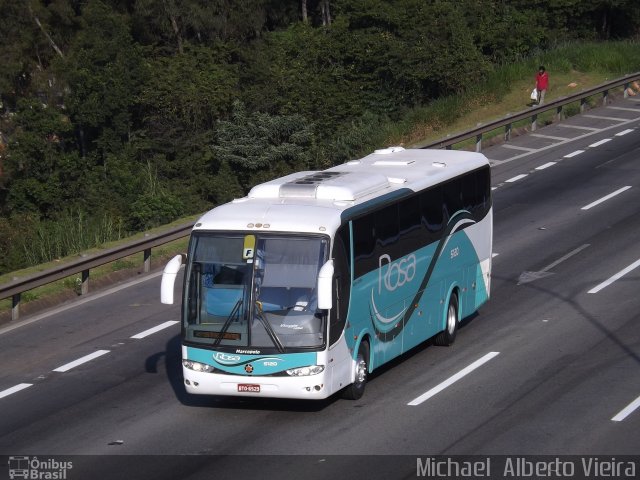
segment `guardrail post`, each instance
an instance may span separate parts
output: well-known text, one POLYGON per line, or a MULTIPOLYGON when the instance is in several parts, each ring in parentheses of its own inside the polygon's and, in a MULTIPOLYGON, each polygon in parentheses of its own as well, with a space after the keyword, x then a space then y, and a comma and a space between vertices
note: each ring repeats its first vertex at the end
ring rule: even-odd
POLYGON ((475 151, 477 152, 481 152, 482 137, 482 133, 481 133, 476 136, 476 144, 475 151))
POLYGON ((144 250, 144 266, 143 270, 145 274, 150 272, 150 270, 151 248, 149 248, 144 250))
POLYGON ((557 121, 561 121, 563 117, 563 106, 558 106, 556 112, 556 119, 557 121))
POLYGON ((587 100, 586 98, 581 98, 580 103, 580 113, 582 113, 584 112, 586 108, 586 104, 587 100))
POLYGON ((509 124, 505 125, 505 130, 504 139, 505 141, 509 141, 511 139, 511 135, 512 125, 510 122, 509 124))
POLYGON ((602 105, 605 106, 607 105, 608 97, 608 90, 605 90, 603 93, 603 101, 602 105))
POLYGON ((12 296, 12 301, 11 320, 16 322, 19 318, 19 309, 21 297, 21 293, 19 293, 12 296))
POLYGON ((452 150, 452 145, 448 145, 444 148, 447 150, 452 150))
POLYGON ((628 90, 630 87, 630 83, 625 83, 623 87, 624 87, 624 91, 623 94, 624 98, 628 98, 629 97, 628 90))
POLYGON ((537 127, 537 114, 533 114, 531 118, 531 131, 535 131, 537 127))
POLYGON ((82 271, 81 290, 81 295, 86 295, 89 291, 89 270, 84 270, 82 271))

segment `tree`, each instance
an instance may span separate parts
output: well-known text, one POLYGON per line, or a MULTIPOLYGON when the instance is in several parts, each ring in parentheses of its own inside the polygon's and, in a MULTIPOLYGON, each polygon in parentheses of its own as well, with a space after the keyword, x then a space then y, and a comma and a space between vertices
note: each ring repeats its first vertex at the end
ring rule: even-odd
POLYGON ((160 2, 155 0, 137 0, 133 12, 134 29, 141 43, 172 52, 177 51, 183 54, 183 44, 187 43, 214 46, 220 43, 244 43, 260 36, 266 29, 287 24, 292 18, 292 5, 295 9, 295 3, 278 0, 253 0, 238 2, 227 0, 164 0, 160 2))
POLYGON ((335 24, 329 30, 299 23, 286 30, 266 33, 262 40, 242 51, 242 61, 246 66, 240 72, 240 86, 243 92, 242 97, 249 109, 262 111, 275 115, 287 115, 300 114, 307 118, 314 118, 317 134, 322 137, 329 135, 343 122, 362 113, 364 100, 370 86, 363 83, 357 85, 351 81, 354 65, 349 63, 345 56, 346 43, 342 43, 335 24))
POLYGON ((77 30, 76 13, 66 0, 54 0, 45 4, 39 1, 33 0, 7 1, 0 1, 0 65, 0 97, 7 108, 14 109, 20 97, 37 95, 45 101, 51 101, 54 97, 59 98, 61 94, 60 84, 54 74, 48 70, 55 57, 63 57, 70 40, 77 30))
POLYGON ((57 66, 68 83, 69 91, 65 101, 72 119, 78 130, 81 154, 94 153, 97 162, 107 170, 106 160, 110 152, 119 151, 124 143, 128 141, 132 126, 132 106, 144 80, 144 71, 142 67, 142 56, 140 48, 134 44, 130 34, 126 17, 115 12, 98 0, 90 0, 82 12, 83 31, 74 39, 68 59, 57 66))
POLYGON ((252 113, 247 112, 243 104, 235 101, 232 120, 219 122, 218 131, 213 149, 215 162, 214 168, 221 169, 228 167, 234 172, 240 186, 245 193, 255 184, 299 170, 311 168, 314 143, 313 125, 300 115, 286 115, 274 116, 260 112, 252 113))
POLYGON ((84 190, 92 167, 79 156, 75 150, 73 127, 66 115, 56 107, 43 105, 38 99, 23 99, 18 102, 17 110, 13 118, 15 131, 12 133, 5 160, 5 178, 6 198, 3 206, 4 214, 27 213, 34 214, 38 217, 52 218, 62 209, 81 204, 84 200, 77 194, 84 190))
POLYGON ((148 78, 137 99, 137 129, 132 136, 132 146, 135 150, 136 162, 141 165, 150 162, 156 170, 161 184, 170 183, 175 187, 179 187, 185 199, 183 203, 188 214, 202 210, 216 201, 208 185, 212 180, 208 167, 212 156, 209 146, 212 142, 217 120, 228 117, 233 99, 238 96, 237 75, 234 66, 230 65, 224 48, 217 50, 186 42, 183 55, 161 56, 147 62, 148 78))

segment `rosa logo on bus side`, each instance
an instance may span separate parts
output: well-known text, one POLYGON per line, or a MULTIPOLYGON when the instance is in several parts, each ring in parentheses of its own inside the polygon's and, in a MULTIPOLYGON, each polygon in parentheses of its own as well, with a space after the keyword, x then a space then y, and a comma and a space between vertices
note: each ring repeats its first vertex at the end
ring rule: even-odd
POLYGON ((391 262, 391 257, 387 254, 379 256, 379 270, 378 293, 382 294, 382 285, 384 284, 386 290, 391 292, 413 280, 416 272, 416 256, 412 254, 395 262, 391 262), (383 261, 387 260, 386 269, 383 269, 383 261), (385 270, 384 276, 382 271, 385 270))
MULTIPOLYGON (((382 296, 384 287, 384 293, 391 293, 410 282, 414 279, 416 272, 417 260, 415 255, 411 254, 396 261, 391 261, 391 257, 387 254, 384 254, 379 257, 378 282, 378 295, 382 296)), ((396 327, 395 322, 402 317, 407 310, 407 307, 402 308, 398 313, 388 317, 382 314, 375 301, 374 288, 371 291, 371 305, 374 318, 374 322, 378 331, 385 333, 396 327)))
MULTIPOLYGON (((413 286, 413 300, 405 303, 405 308, 400 312, 390 317, 385 317, 375 303, 374 294, 375 287, 371 289, 370 311, 374 328, 379 339, 384 342, 392 341, 400 333, 415 311, 440 258, 444 248, 451 239, 459 233, 468 241, 468 237, 459 231, 476 222, 471 213, 466 210, 460 210, 451 216, 439 241, 432 244, 424 250, 413 253, 395 262, 389 262, 390 256, 384 254, 379 257, 378 278, 378 296, 382 295, 382 284, 385 284, 385 293, 392 295, 397 287, 411 282, 416 274, 420 274, 419 285, 413 286), (429 259, 429 264, 424 274, 417 272, 417 256, 421 258, 429 259), (393 267, 393 263, 398 263, 397 270, 393 267), (386 264, 383 272, 383 264, 386 259, 386 264)), ((470 253, 475 253, 475 249, 471 241, 470 248, 466 249, 470 253)), ((465 249, 459 248, 456 256, 464 254, 465 249)), ((477 256, 471 263, 477 263, 477 256)))

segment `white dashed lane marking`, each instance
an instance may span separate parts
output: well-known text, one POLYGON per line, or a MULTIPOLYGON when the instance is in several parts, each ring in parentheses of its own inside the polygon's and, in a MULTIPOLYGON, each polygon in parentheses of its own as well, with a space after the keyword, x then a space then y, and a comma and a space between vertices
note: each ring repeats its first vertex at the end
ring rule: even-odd
POLYGON ((617 414, 610 420, 618 422, 622 421, 639 407, 640 407, 640 396, 637 398, 626 407, 617 414))
POLYGON ((492 359, 497 356, 501 352, 489 352, 489 353, 469 365, 443 382, 411 401, 406 405, 412 406, 416 406, 421 404, 427 400, 448 387, 481 366, 492 359))
POLYGON ((179 323, 178 321, 167 321, 157 326, 144 331, 130 337, 130 338, 135 339, 141 339, 167 328, 179 323))
POLYGON ((635 269, 640 265, 640 259, 614 275, 605 281, 588 291, 589 294, 597 293, 613 283, 635 269))
POLYGON ((577 150, 575 151, 570 153, 564 156, 563 158, 571 158, 576 156, 582 153, 584 153, 584 150, 577 150))
POLYGON ((543 170, 557 164, 557 162, 549 162, 547 163, 535 168, 537 170, 543 170))
POLYGON ((0 391, 0 398, 3 398, 32 386, 34 384, 22 383, 13 387, 0 391))
POLYGON ((76 367, 108 353, 111 351, 107 350, 98 350, 98 351, 80 358, 76 360, 66 364, 53 370, 55 372, 66 372, 76 367))
POLYGON ((611 138, 608 138, 604 139, 589 145, 590 149, 591 148, 597 147, 611 141, 611 138))
POLYGON ((627 129, 615 134, 615 136, 623 136, 634 131, 633 129, 627 129))
POLYGON ((581 208, 583 210, 588 210, 595 206, 596 206, 618 195, 631 188, 633 188, 630 186, 625 186, 589 204, 581 208))
POLYGON ((524 178, 528 176, 528 174, 521 174, 504 181, 507 183, 512 183, 524 178))

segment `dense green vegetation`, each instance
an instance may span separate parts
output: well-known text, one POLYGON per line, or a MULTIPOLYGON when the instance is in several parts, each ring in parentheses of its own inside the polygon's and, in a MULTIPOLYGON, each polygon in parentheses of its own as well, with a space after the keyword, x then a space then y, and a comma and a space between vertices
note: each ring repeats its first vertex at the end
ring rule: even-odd
POLYGON ((298 169, 325 168, 391 142, 415 137, 416 126, 449 124, 466 111, 507 91, 511 82, 532 76, 541 61, 553 72, 582 69, 624 74, 640 67, 640 50, 634 40, 640 32, 640 4, 635 0, 243 0, 0 0, 0 273, 62 256, 205 209, 240 195, 257 182, 298 169), (603 50, 599 42, 622 39, 603 50))

